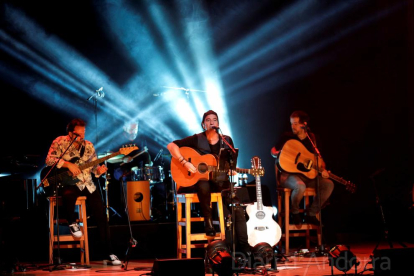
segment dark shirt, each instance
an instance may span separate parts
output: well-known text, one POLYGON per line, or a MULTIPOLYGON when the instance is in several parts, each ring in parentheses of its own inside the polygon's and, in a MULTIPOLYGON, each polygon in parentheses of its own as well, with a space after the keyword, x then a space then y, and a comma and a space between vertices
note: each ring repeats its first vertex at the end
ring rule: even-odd
MULTIPOLYGON (((179 147, 189 147, 194 149, 198 151, 202 155, 206 154, 199 151, 199 147, 198 134, 195 134, 179 140, 172 141, 179 147)), ((225 160, 220 160, 219 154, 220 152, 220 148, 224 148, 226 144, 222 140, 221 135, 217 143, 213 145, 209 144, 210 149, 210 153, 216 156, 216 157, 220 163, 220 167, 223 168, 229 167, 228 165, 224 164, 225 160)), ((228 181, 228 177, 227 173, 214 173, 210 175, 210 179, 214 181, 228 181)), ((226 141, 228 141, 230 145, 234 148, 234 144, 230 136, 225 136, 226 141)), ((207 139, 204 131, 201 135, 203 135, 207 139)))
MULTIPOLYGON (((179 140, 172 141, 178 146, 181 147, 189 147, 198 150, 198 138, 197 134, 195 134, 179 140)), ((208 145, 210 146, 211 154, 217 155, 218 157, 220 150, 221 147, 224 147, 224 143, 220 137, 219 141, 215 144, 214 145, 210 144, 208 145)), ((231 138, 232 137, 227 136, 226 135, 226 139, 233 148, 234 146, 233 142, 231 138)), ((203 132, 203 135, 205 135, 205 132, 203 132)))

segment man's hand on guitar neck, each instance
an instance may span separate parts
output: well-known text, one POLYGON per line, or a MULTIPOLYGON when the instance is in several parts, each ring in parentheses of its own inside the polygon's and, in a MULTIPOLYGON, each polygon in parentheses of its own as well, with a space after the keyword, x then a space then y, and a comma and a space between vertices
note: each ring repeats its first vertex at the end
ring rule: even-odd
POLYGON ((98 167, 97 170, 96 177, 98 178, 108 170, 108 168, 104 165, 102 165, 98 167))
POLYGON ((329 173, 325 168, 321 173, 321 174, 323 178, 329 178, 329 173))

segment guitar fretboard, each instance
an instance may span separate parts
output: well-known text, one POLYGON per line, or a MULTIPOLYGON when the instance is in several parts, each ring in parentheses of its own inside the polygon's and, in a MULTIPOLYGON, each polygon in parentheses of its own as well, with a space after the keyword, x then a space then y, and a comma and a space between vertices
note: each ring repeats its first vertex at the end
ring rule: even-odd
POLYGON ((262 194, 261 187, 261 183, 260 176, 258 175, 255 176, 256 186, 256 193, 257 209, 259 210, 263 210, 262 194))
MULTIPOLYGON (((258 170, 250 169, 237 168, 234 170, 238 173, 249 174, 253 174, 257 173, 258 170)), ((214 166, 208 165, 208 171, 211 172, 218 172, 223 173, 228 172, 228 170, 220 169, 219 170, 217 166, 214 166)), ((260 170, 259 171, 260 173, 260 170)))
POLYGON ((87 168, 92 167, 104 161, 113 157, 121 154, 119 150, 118 152, 113 153, 109 155, 96 160, 91 162, 79 165, 79 167, 81 171, 87 168))

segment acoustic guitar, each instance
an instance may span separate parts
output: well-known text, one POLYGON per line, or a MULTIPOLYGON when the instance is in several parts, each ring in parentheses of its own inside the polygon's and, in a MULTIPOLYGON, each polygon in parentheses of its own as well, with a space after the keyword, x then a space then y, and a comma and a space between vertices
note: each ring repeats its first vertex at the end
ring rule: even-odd
MULTIPOLYGON (((195 184, 200 180, 210 180, 210 172, 226 172, 229 170, 219 169, 217 166, 218 162, 216 156, 212 154, 208 154, 202 155, 192 148, 188 147, 181 147, 180 151, 183 157, 189 162, 193 164, 197 171, 194 173, 189 172, 178 160, 179 159, 172 158, 171 163, 171 175, 173 179, 176 183, 176 190, 180 187, 186 187, 191 186, 195 184)), ((255 175, 256 174, 260 175, 264 175, 264 168, 254 169, 246 169, 236 168, 235 172, 255 175)))
MULTIPOLYGON (((74 177, 68 168, 59 168, 59 169, 55 167, 50 171, 50 166, 45 166, 47 167, 43 168, 40 174, 41 179, 45 192, 50 195, 52 194, 57 184, 62 186, 69 185, 74 185, 80 180, 76 177, 74 177), (51 172, 48 174, 49 171, 51 172)), ((79 164, 79 169, 82 171, 86 169, 94 166, 106 160, 118 155, 122 154, 126 155, 133 151, 139 148, 136 146, 131 146, 129 147, 122 147, 119 151, 91 162, 82 164, 79 164)), ((77 163, 80 159, 76 157, 68 161, 72 163, 77 163)))
MULTIPOLYGON (((279 169, 285 172, 292 173, 299 173, 303 175, 309 179, 314 179, 318 174, 322 172, 322 168, 317 168, 315 156, 313 153, 309 152, 305 146, 300 142, 296 140, 292 139, 286 142, 279 153, 277 160, 277 165, 279 169)), ((346 186, 346 189, 353 193, 355 192, 356 188, 355 184, 345 180, 341 177, 335 175, 329 172, 329 178, 341 184, 346 186)))
MULTIPOLYGON (((273 208, 264 206, 263 207, 260 175, 256 174, 255 176, 256 186, 256 203, 246 206, 246 212, 249 216, 249 220, 247 222, 247 227, 248 241, 249 245, 253 247, 258 244, 263 242, 267 243, 272 247, 278 243, 281 237, 282 233, 281 228, 273 218, 273 208)), ((252 157, 252 168, 256 169, 256 170, 261 168, 261 160, 257 157, 252 157)))

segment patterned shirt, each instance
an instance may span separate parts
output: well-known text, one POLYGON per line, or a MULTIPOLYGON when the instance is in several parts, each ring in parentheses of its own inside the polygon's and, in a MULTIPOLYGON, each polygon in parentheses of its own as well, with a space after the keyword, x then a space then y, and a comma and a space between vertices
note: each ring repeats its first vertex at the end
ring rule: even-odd
MULTIPOLYGON (((90 141, 84 140, 81 147, 78 150, 73 143, 56 166, 57 169, 61 168, 66 161, 70 161, 79 165, 89 163, 97 159, 95 149, 93 145, 90 141), (82 147, 84 148, 84 152, 81 158, 82 147)), ((46 166, 52 166, 56 162, 63 152, 67 149, 71 142, 70 136, 58 136, 52 143, 48 152, 46 159, 46 166)), ((97 174, 97 168, 99 164, 95 165, 95 166, 84 169, 77 177, 79 180, 76 184, 81 191, 86 187, 91 194, 97 189, 92 179, 91 173, 97 174)))

